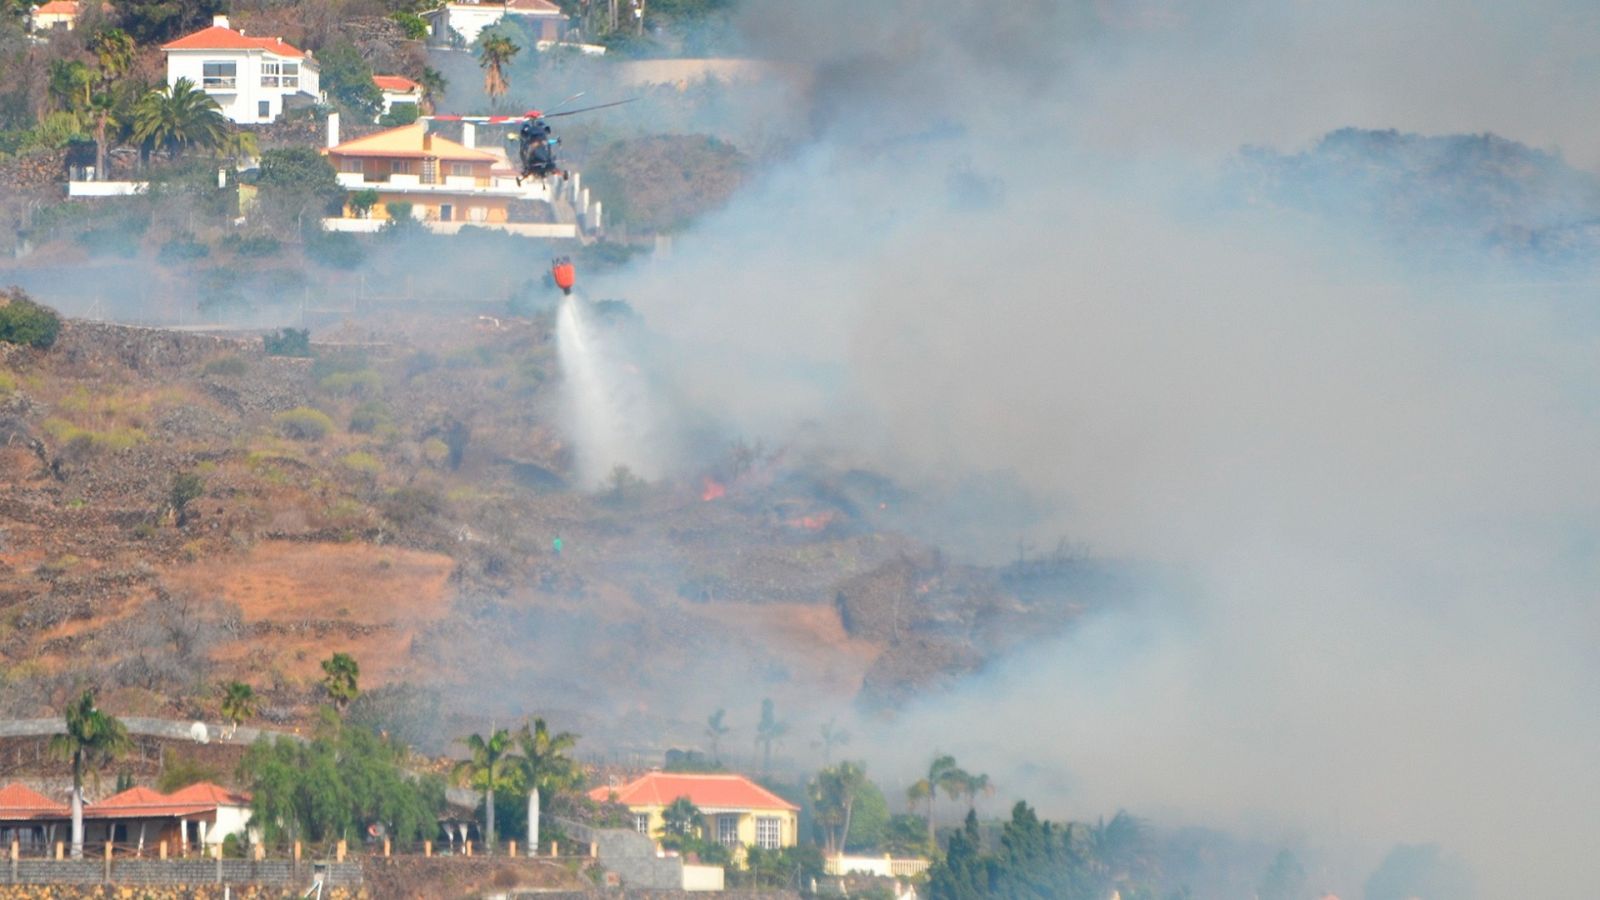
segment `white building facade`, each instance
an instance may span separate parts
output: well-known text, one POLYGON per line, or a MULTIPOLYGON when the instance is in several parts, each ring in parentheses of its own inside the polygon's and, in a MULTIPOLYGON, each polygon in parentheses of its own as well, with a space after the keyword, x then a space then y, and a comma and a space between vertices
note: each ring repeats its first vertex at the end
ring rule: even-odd
POLYGON ((181 78, 187 78, 216 101, 225 117, 238 124, 263 124, 273 122, 283 113, 286 100, 300 95, 309 103, 321 98, 319 75, 314 58, 277 37, 255 37, 230 29, 227 16, 216 16, 212 26, 162 46, 167 56, 167 83, 172 86, 181 78))
POLYGON ((435 39, 442 43, 449 43, 458 35, 461 42, 469 46, 475 43, 482 32, 507 16, 515 16, 541 42, 559 40, 567 19, 557 5, 548 0, 456 0, 444 4, 423 14, 432 29, 435 39))

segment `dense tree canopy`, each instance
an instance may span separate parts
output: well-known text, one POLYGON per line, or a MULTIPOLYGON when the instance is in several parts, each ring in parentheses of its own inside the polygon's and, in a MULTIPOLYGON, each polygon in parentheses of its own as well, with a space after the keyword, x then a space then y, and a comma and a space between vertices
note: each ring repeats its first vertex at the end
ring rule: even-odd
POLYGON ((228 5, 227 0, 112 0, 112 7, 122 27, 140 43, 163 43, 208 25, 215 15, 226 12, 228 5))
POLYGON ((264 738, 249 748, 240 766, 240 776, 251 786, 253 822, 267 840, 296 839, 323 841, 357 838, 366 827, 379 822, 401 841, 430 837, 436 827, 436 814, 443 804, 444 784, 436 777, 411 778, 405 770, 406 748, 362 728, 343 726, 331 713, 323 720, 316 739, 304 744, 283 738, 271 743, 264 738))

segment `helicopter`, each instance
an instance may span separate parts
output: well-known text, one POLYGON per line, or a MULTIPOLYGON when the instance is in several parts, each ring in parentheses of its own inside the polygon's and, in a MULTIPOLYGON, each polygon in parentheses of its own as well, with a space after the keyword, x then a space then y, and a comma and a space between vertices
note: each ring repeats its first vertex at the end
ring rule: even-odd
MULTIPOLYGON (((517 185, 530 178, 538 178, 541 182, 553 175, 559 175, 564 181, 570 178, 570 172, 559 167, 555 147, 561 143, 546 120, 618 106, 634 102, 637 98, 623 100, 570 110, 545 112, 535 109, 528 110, 520 116, 469 116, 443 115, 431 117, 439 120, 484 122, 490 124, 502 124, 520 120, 517 131, 507 135, 506 140, 517 140, 519 169, 517 185)), ((583 95, 579 93, 562 101, 551 110, 557 110, 583 95)))

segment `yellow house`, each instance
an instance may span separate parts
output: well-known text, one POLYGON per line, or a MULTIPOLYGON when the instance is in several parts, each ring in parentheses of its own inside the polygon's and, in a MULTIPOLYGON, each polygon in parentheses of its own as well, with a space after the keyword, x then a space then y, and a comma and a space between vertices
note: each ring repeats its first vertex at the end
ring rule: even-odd
POLYGON ((771 850, 798 844, 798 807, 741 775, 651 772, 625 785, 599 788, 589 792, 595 802, 617 802, 627 807, 633 815, 634 830, 654 837, 663 827, 662 813, 676 798, 685 797, 704 815, 707 837, 734 848, 753 846, 771 850))
POLYGON ((413 217, 432 222, 507 223, 511 202, 524 196, 524 191, 503 185, 494 172, 502 157, 466 146, 429 132, 425 123, 418 122, 341 143, 323 150, 336 170, 340 184, 354 193, 375 190, 379 201, 366 213, 346 203, 344 218, 388 219, 392 203, 411 204, 413 217))

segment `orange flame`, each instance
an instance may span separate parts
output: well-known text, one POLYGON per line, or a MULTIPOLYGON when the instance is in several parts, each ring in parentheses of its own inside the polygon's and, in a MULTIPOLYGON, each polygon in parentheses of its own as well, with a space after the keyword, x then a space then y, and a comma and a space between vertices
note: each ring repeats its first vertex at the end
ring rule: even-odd
POLYGON ((702 502, 710 502, 724 497, 726 493, 726 487, 722 484, 709 476, 703 477, 703 489, 701 495, 702 502))

